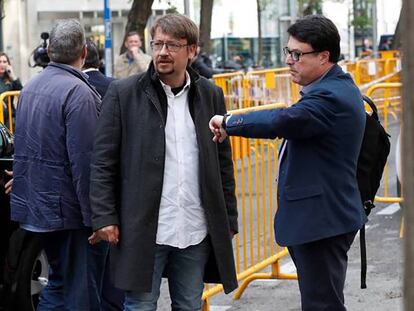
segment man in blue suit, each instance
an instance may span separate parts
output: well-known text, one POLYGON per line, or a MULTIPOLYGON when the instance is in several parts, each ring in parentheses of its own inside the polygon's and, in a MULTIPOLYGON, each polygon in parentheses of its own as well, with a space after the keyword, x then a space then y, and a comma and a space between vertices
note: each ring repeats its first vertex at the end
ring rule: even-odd
POLYGON ((98 50, 94 42, 90 40, 86 41, 87 54, 83 68, 83 72, 87 74, 89 83, 92 84, 101 96, 102 99, 105 95, 110 83, 116 79, 107 77, 99 71, 100 62, 98 50))
MULTIPOLYGON (((102 98, 104 97, 111 82, 115 80, 114 78, 108 77, 103 74, 99 71, 100 61, 97 47, 93 41, 87 39, 86 46, 87 53, 83 67, 83 72, 87 74, 89 83, 96 89, 102 98)), ((106 258, 104 275, 103 279, 101 297, 101 311, 119 311, 123 310, 124 292, 114 286, 110 277, 109 252, 107 252, 106 258)), ((109 243, 107 247, 109 251, 109 243)))
POLYGON ((214 116, 210 122, 210 127, 215 136, 212 140, 221 141, 228 135, 256 138, 272 138, 281 137, 285 139, 279 155, 278 198, 278 209, 274 221, 276 241, 283 246, 287 246, 297 269, 303 311, 327 310, 338 311, 345 310, 343 291, 347 266, 347 253, 357 232, 366 221, 362 206, 356 178, 357 162, 365 126, 365 113, 361 94, 350 76, 344 73, 337 63, 340 53, 340 37, 334 24, 328 18, 313 15, 299 20, 288 29, 289 39, 284 51, 293 81, 302 86, 301 99, 291 108, 252 112, 238 116, 214 116))

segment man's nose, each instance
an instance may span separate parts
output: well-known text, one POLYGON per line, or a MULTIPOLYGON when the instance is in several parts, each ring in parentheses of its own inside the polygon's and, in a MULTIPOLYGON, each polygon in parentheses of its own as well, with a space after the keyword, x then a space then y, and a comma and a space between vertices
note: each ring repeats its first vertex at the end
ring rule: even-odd
POLYGON ((288 65, 292 65, 294 62, 292 57, 291 54, 288 53, 285 57, 285 63, 288 65))
POLYGON ((168 50, 167 45, 164 43, 159 53, 163 55, 167 55, 169 51, 168 50))

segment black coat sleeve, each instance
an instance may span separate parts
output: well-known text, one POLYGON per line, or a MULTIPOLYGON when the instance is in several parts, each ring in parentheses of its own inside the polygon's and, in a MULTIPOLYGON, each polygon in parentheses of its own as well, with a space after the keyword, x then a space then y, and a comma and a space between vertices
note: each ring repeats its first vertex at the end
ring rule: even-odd
POLYGON ((95 134, 94 146, 91 163, 90 194, 90 199, 92 214, 92 226, 94 230, 111 225, 119 225, 117 206, 118 202, 117 198, 119 185, 119 172, 121 137, 120 103, 116 83, 112 83, 109 88, 102 104, 102 109, 95 134))
MULTIPOLYGON (((223 142, 217 144, 220 167, 220 171, 222 182, 223 191, 224 195, 229 222, 230 229, 237 233, 238 231, 238 218, 237 203, 235 195, 235 187, 234 172, 231 147, 229 138, 226 138, 223 142)), ((216 109, 215 113, 221 115, 225 115, 226 111, 224 96, 221 88, 217 88, 217 94, 215 103, 216 105, 216 109)))
POLYGON ((16 90, 21 90, 23 87, 21 82, 20 79, 17 79, 13 81, 12 80, 10 89, 11 91, 16 90))

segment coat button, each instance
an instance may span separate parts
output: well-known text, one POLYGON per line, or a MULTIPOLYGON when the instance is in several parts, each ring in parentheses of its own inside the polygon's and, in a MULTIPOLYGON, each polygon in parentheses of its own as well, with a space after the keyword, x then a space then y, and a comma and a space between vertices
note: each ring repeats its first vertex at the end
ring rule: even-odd
POLYGON ((163 124, 161 124, 160 123, 159 128, 163 128, 163 124))
POLYGON ((159 157, 154 157, 154 160, 157 161, 159 160, 159 157))

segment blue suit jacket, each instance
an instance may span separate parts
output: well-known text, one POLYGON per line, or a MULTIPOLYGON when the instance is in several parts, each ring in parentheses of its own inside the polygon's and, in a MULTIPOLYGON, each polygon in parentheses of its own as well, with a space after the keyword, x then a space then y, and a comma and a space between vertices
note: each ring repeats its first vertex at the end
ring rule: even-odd
POLYGON ((300 244, 358 230, 366 221, 362 206, 356 178, 357 162, 365 126, 365 110, 360 92, 349 75, 344 73, 339 66, 334 65, 320 81, 293 106, 289 108, 254 112, 230 118, 227 127, 227 134, 255 138, 271 138, 282 137, 288 140, 287 146, 280 165, 278 185, 278 209, 274 221, 276 241, 281 245, 288 246, 300 244))
POLYGON ((109 77, 107 77, 99 71, 89 71, 85 73, 89 78, 88 80, 90 84, 92 84, 96 89, 103 99, 105 95, 110 83, 116 79, 109 77))

